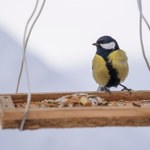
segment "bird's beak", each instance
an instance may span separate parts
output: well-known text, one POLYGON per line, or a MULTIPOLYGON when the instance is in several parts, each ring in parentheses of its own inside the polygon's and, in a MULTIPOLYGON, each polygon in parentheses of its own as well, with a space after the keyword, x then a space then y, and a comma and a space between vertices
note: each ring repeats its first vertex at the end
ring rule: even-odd
POLYGON ((96 43, 94 43, 91 45, 98 46, 98 44, 96 43))

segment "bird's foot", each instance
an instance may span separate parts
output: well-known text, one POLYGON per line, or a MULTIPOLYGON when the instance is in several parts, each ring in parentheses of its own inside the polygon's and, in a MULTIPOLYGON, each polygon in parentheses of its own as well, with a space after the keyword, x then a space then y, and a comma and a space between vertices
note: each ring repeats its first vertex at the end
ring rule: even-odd
POLYGON ((118 84, 124 88, 120 91, 129 91, 130 95, 132 90, 133 92, 133 90, 128 88, 125 86, 121 84, 118 84))
POLYGON ((99 86, 97 90, 98 91, 105 91, 107 93, 111 94, 110 88, 109 90, 108 88, 104 86, 104 87, 99 86))
POLYGON ((110 88, 109 90, 107 87, 104 87, 104 91, 107 93, 111 94, 110 88))

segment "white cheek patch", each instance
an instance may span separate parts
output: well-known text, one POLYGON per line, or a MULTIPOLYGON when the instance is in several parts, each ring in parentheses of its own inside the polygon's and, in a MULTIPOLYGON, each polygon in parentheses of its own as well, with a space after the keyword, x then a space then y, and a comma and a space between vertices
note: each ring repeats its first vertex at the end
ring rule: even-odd
POLYGON ((115 42, 109 42, 111 43, 101 44, 100 45, 101 47, 105 49, 115 49, 115 44, 116 46, 115 42))

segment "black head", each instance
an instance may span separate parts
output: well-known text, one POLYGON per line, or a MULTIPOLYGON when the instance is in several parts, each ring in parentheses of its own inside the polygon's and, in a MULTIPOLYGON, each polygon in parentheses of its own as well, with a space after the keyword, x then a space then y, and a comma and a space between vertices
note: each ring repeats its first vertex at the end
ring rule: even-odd
POLYGON ((99 38, 96 43, 94 43, 92 44, 98 48, 96 49, 99 49, 109 51, 113 51, 119 49, 119 46, 116 40, 109 36, 103 36, 99 38))

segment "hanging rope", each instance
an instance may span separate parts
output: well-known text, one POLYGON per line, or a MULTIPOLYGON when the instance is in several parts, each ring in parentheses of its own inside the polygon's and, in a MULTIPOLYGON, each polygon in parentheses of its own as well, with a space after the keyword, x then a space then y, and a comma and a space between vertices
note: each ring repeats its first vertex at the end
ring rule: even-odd
POLYGON ((142 24, 142 19, 143 19, 147 26, 150 31, 150 26, 148 22, 143 14, 142 9, 142 4, 141 0, 137 0, 139 11, 140 15, 139 20, 139 28, 140 40, 142 51, 143 56, 146 63, 147 67, 149 70, 150 72, 150 65, 146 56, 145 51, 143 39, 143 35, 142 24))
POLYGON ((18 80, 16 91, 16 93, 18 93, 20 82, 23 69, 24 64, 25 62, 25 66, 27 81, 28 92, 27 99, 27 103, 24 115, 22 119, 22 121, 20 125, 20 130, 24 130, 23 129, 25 122, 27 114, 28 115, 31 98, 31 95, 30 82, 28 68, 26 57, 25 53, 26 54, 27 43, 30 35, 28 33, 28 37, 27 34, 27 30, 30 22, 33 16, 34 15, 37 8, 38 4, 39 1, 37 0, 36 3, 35 7, 31 15, 26 24, 24 32, 23 43, 23 53, 21 67, 19 75, 18 80))
POLYGON ((37 0, 33 11, 26 24, 24 32, 23 43, 23 53, 21 65, 19 75, 16 89, 16 93, 18 93, 20 82, 21 78, 24 65, 25 63, 25 67, 27 80, 28 89, 27 102, 23 118, 22 119, 20 126, 20 130, 23 130, 25 122, 29 112, 29 110, 31 98, 30 82, 29 77, 27 62, 26 57, 26 52, 27 46, 29 39, 30 36, 33 28, 41 13, 44 7, 46 0, 43 0, 42 4, 38 13, 37 12, 37 17, 36 15, 35 19, 31 25, 30 29, 29 30, 28 35, 27 32, 29 24, 35 13, 37 9, 39 2, 39 0, 37 0))
MULTIPOLYGON (((21 65, 18 79, 17 83, 16 92, 17 94, 19 89, 20 83, 20 82, 23 70, 24 62, 26 66, 27 65, 26 56, 25 58, 26 52, 26 50, 28 42, 32 29, 30 29, 30 31, 27 36, 27 30, 30 22, 33 16, 34 15, 38 5, 39 0, 37 0, 36 3, 35 7, 31 15, 26 24, 24 32, 23 43, 23 53, 21 65)), ((27 70, 26 71, 27 81, 29 81, 29 76, 27 72, 28 72, 27 69, 28 71, 28 67, 26 67, 27 70)), ((28 84, 28 89, 30 86, 29 85, 31 84, 28 84)))

